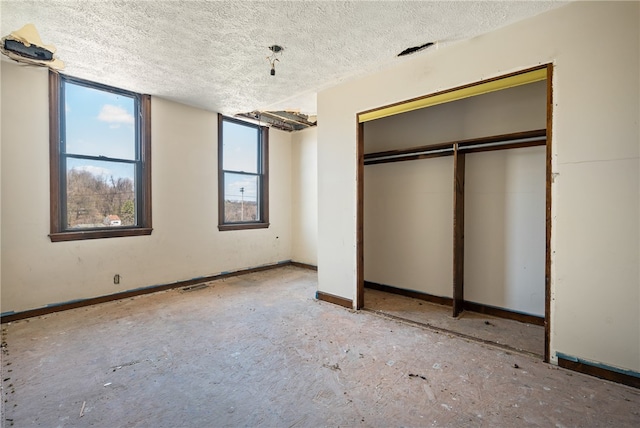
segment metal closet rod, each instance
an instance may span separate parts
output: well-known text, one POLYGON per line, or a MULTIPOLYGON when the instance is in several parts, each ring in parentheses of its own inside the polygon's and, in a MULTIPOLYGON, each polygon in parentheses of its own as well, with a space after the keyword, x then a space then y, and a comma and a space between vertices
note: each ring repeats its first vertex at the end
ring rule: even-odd
POLYGON ((483 151, 500 150, 528 147, 543 145, 546 143, 546 129, 536 130, 471 139, 417 147, 407 149, 387 151, 365 154, 364 159, 365 165, 422 159, 434 157, 448 156, 453 155, 455 144, 459 152, 470 153, 483 151))
POLYGON ((382 156, 378 156, 371 158, 367 158, 365 154, 365 165, 374 161, 393 160, 399 159, 407 157, 412 157, 426 155, 430 155, 434 154, 442 156, 453 154, 453 144, 450 145, 452 146, 448 148, 427 150, 412 152, 408 154, 399 154, 382 156))

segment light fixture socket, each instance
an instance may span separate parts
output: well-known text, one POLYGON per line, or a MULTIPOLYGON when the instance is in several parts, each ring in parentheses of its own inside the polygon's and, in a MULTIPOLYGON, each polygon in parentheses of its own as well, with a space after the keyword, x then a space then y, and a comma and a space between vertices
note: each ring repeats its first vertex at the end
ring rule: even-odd
POLYGON ((270 73, 271 76, 275 76, 275 62, 279 62, 278 55, 279 57, 282 53, 284 49, 282 46, 278 45, 271 45, 273 46, 269 46, 269 48, 272 52, 273 53, 266 58, 269 62, 271 66, 270 73))

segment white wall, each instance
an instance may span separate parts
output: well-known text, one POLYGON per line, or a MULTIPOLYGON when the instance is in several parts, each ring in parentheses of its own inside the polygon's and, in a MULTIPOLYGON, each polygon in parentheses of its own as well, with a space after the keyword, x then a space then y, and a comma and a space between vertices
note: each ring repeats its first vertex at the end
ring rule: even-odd
POLYGON ((218 232, 217 225, 217 114, 152 97, 152 190, 153 232, 151 236, 117 238, 51 243, 49 237, 48 81, 46 69, 25 67, 2 61, 2 226, 2 312, 20 311, 71 300, 106 295, 137 288, 162 284, 272 263, 291 259, 291 134, 275 130, 270 130, 270 227, 266 229, 218 232), (113 275, 121 274, 120 285, 113 285, 113 275))
POLYGON ((347 103, 340 105, 342 98, 338 92, 335 100, 326 92, 319 93, 318 108, 318 244, 317 248, 319 291, 351 299, 355 297, 356 253, 355 230, 356 200, 356 175, 355 110, 346 108, 347 103))
POLYGON ((414 161, 369 165, 365 167, 364 191, 364 256, 365 280, 386 285, 423 292, 438 296, 452 297, 453 247, 453 167, 452 156, 414 161))
POLYGON ((545 312, 545 251, 546 151, 544 146, 467 154, 465 161, 465 215, 464 296, 465 300, 543 317, 545 312))
POLYGON ((292 134, 292 260, 298 262, 317 266, 317 132, 317 128, 313 127, 292 134))
POLYGON ((434 106, 376 120, 365 123, 365 153, 401 149, 439 143, 546 128, 546 81, 541 81, 434 106))
POLYGON ((548 62, 554 63, 553 171, 556 175, 552 188, 551 356, 553 360, 556 351, 613 366, 640 371, 640 290, 639 253, 640 221, 639 133, 640 101, 639 33, 640 4, 636 2, 577 2, 474 39, 415 56, 389 69, 328 89, 318 94, 318 137, 319 211, 318 236, 319 290, 351 299, 356 295, 356 114, 360 112, 548 62))

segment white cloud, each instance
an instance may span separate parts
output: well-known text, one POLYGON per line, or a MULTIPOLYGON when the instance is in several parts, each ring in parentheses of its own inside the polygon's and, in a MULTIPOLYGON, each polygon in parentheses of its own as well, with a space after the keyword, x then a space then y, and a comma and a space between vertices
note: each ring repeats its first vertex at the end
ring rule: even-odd
POLYGON ((115 105, 105 104, 102 108, 98 116, 98 120, 114 124, 124 123, 125 124, 134 124, 134 117, 123 108, 115 105))
POLYGON ((106 168, 99 167, 90 165, 87 165, 83 166, 73 167, 73 170, 86 171, 96 176, 101 176, 103 175, 108 176, 112 174, 112 171, 106 168))

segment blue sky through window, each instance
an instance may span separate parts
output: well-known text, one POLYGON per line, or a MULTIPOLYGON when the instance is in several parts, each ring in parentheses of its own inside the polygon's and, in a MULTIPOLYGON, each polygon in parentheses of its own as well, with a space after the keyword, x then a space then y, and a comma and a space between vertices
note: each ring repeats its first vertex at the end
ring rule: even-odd
MULTIPOLYGON (((72 83, 65 82, 66 153, 135 160, 135 102, 134 98, 72 83)), ((226 121, 223 125, 223 169, 241 172, 258 173, 258 128, 226 121)), ((130 164, 68 158, 67 168, 87 171, 96 176, 134 179, 135 168, 130 164)), ((258 201, 258 181, 255 176, 238 174, 225 174, 225 194, 227 199, 237 201, 258 201)))
MULTIPOLYGON (((108 157, 131 160, 135 160, 135 119, 134 114, 135 102, 133 98, 66 82, 65 91, 66 153, 108 157)), ((101 175, 134 179, 131 165, 119 163, 74 160, 72 164, 74 168, 90 171, 95 175, 101 175)))
MULTIPOLYGON (((223 169, 240 172, 245 172, 254 174, 258 173, 258 144, 259 130, 252 126, 247 126, 228 121, 223 121, 223 169)), ((246 201, 257 202, 258 180, 256 176, 229 173, 225 173, 225 199, 235 201, 246 201)))
POLYGON ((242 200, 252 202, 257 202, 257 193, 258 181, 257 176, 249 175, 242 175, 230 173, 225 173, 225 200, 240 201, 242 200))

